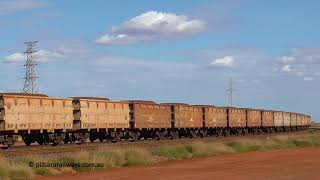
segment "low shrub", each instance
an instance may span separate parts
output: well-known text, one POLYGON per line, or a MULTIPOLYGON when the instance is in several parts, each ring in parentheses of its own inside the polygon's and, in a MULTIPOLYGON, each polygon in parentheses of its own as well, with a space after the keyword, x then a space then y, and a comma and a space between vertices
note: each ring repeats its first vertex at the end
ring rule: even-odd
POLYGON ((190 149, 187 148, 187 146, 180 145, 182 146, 162 147, 158 147, 153 149, 152 151, 152 155, 161 156, 163 156, 169 159, 170 160, 175 160, 190 159, 192 156, 192 152, 191 154, 190 149))
POLYGON ((125 159, 125 163, 122 165, 126 166, 143 165, 148 165, 152 164, 152 156, 150 152, 145 150, 140 149, 138 150, 128 150, 124 152, 125 159))
POLYGON ((0 179, 29 179, 35 176, 33 175, 48 176, 53 176, 64 173, 71 173, 87 171, 92 171, 103 168, 109 168, 142 165, 149 165, 165 161, 189 159, 193 158, 214 156, 226 154, 241 153, 255 151, 262 151, 280 149, 307 147, 320 147, 320 132, 313 132, 306 135, 289 134, 269 137, 265 139, 256 139, 248 137, 226 142, 204 142, 200 141, 192 144, 173 146, 165 146, 148 149, 137 149, 115 150, 100 149, 94 152, 81 151, 71 154, 67 154, 56 156, 42 156, 15 158, 6 159, 0 157, 0 179), (29 167, 30 162, 36 163, 40 162, 68 164, 77 163, 102 163, 104 167, 45 167, 29 167))

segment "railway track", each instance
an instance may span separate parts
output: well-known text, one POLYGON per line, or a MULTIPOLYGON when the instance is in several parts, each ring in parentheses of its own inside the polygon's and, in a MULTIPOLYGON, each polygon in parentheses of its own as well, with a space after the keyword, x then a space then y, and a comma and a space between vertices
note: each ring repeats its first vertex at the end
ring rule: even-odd
POLYGON ((198 142, 226 142, 245 138, 256 139, 267 138, 271 137, 285 135, 302 134, 306 134, 310 131, 300 131, 298 132, 293 132, 278 134, 269 134, 253 135, 239 136, 217 137, 193 138, 194 139, 185 138, 170 140, 167 139, 158 141, 154 140, 143 140, 132 142, 125 141, 121 141, 116 143, 106 142, 102 142, 87 143, 79 145, 75 144, 64 144, 56 146, 46 145, 18 146, 0 150, 0 156, 5 157, 33 156, 36 155, 55 155, 67 153, 72 153, 81 150, 87 151, 106 150, 120 149, 129 148, 153 148, 159 146, 169 146, 190 144, 198 142))

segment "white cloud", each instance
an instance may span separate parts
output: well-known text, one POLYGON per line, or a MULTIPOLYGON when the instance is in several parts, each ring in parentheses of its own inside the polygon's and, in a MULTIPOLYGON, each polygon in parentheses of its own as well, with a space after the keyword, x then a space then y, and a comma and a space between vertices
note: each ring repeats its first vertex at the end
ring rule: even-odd
POLYGON ((210 65, 217 66, 230 67, 234 65, 234 57, 232 56, 224 56, 226 57, 215 59, 212 63, 211 61, 210 65))
POLYGON ((4 58, 5 62, 10 62, 14 63, 24 61, 25 57, 23 53, 12 53, 14 54, 9 55, 4 58))
POLYGON ((288 64, 293 61, 294 61, 294 57, 288 56, 282 56, 280 59, 282 63, 287 64, 288 64))
POLYGON ((279 62, 277 65, 280 67, 278 72, 282 72, 287 74, 288 75, 296 76, 301 77, 305 77, 304 80, 309 80, 314 77, 317 76, 316 74, 318 71, 320 64, 320 48, 314 47, 300 47, 298 48, 294 48, 290 50, 288 54, 279 58, 278 57, 279 62))
POLYGON ((305 47, 301 48, 301 47, 299 48, 295 48, 289 53, 291 57, 292 57, 297 60, 296 61, 295 63, 298 64, 306 65, 307 64, 320 64, 320 48, 310 47, 305 47))
POLYGON ((44 62, 53 61, 59 59, 65 58, 66 57, 62 54, 61 53, 48 50, 40 50, 37 52, 37 56, 40 58, 38 58, 41 63, 41 61, 44 62))
POLYGON ((288 73, 292 71, 292 69, 290 65, 284 65, 281 69, 282 72, 288 73))
MULTIPOLYGON (((45 62, 52 61, 64 58, 66 57, 62 54, 61 53, 47 50, 39 50, 36 54, 35 52, 36 60, 40 62, 45 62)), ((25 54, 21 53, 14 53, 5 57, 4 56, 4 61, 10 63, 18 63, 26 61, 26 57, 25 54)))
POLYGON ((103 36, 96 40, 96 43, 101 44, 130 44, 135 43, 144 39, 144 41, 148 39, 148 37, 146 36, 142 38, 142 37, 129 36, 125 34, 111 35, 107 34, 103 36))
MULTIPOLYGON (((87 58, 89 54, 91 51, 90 50, 85 48, 78 45, 60 45, 54 50, 45 49, 41 49, 37 52, 35 53, 36 59, 39 62, 48 62, 66 59, 70 59, 75 58, 80 59, 87 58)), ((13 53, 3 58, 4 62, 11 63, 20 63, 26 61, 26 55, 22 53, 13 53)))
POLYGON ((167 39, 171 39, 198 33, 206 29, 206 22, 196 19, 190 19, 184 15, 178 15, 171 13, 165 13, 153 11, 149 11, 133 18, 129 20, 118 26, 114 27, 106 34, 96 40, 96 43, 101 44, 130 44, 147 41, 167 39))
POLYGON ((0 3, 0 14, 4 13, 8 13, 25 11, 29 11, 35 9, 47 7, 49 5, 46 1, 32 0, 1 0, 0 3))

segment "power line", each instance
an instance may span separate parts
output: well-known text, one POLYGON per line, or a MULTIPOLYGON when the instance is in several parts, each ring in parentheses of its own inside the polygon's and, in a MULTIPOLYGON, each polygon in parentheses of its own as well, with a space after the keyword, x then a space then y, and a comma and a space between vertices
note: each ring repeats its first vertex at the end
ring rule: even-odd
POLYGON ((230 78, 229 85, 229 89, 225 90, 228 92, 229 92, 229 106, 232 107, 233 105, 233 100, 234 102, 233 98, 233 95, 235 91, 239 91, 233 88, 233 80, 234 79, 230 78))
POLYGON ((23 89, 23 93, 37 94, 38 92, 37 81, 38 77, 36 74, 36 66, 38 65, 36 62, 36 53, 37 51, 35 47, 38 41, 33 41, 29 42, 25 42, 25 43, 27 46, 27 50, 23 53, 26 54, 27 58, 25 65, 25 74, 24 78, 25 80, 23 89))

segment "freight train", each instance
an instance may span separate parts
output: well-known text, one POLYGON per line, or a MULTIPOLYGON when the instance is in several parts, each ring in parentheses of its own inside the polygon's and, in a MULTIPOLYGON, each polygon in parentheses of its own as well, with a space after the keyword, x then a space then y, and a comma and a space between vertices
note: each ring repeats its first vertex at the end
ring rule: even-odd
POLYGON ((308 128, 311 124, 311 117, 305 114, 259 109, 228 107, 218 107, 210 105, 192 105, 180 103, 166 103, 158 104, 152 101, 131 100, 125 101, 115 101, 105 98, 84 97, 54 98, 42 95, 11 93, 2 93, 0 96, 0 143, 7 146, 11 146, 15 144, 19 136, 21 136, 25 144, 29 145, 33 143, 57 145, 63 143, 76 143, 80 144, 88 140, 92 141, 109 141, 116 142, 122 140, 126 140, 133 141, 143 139, 172 139, 184 137, 192 138, 210 136, 246 135, 246 134, 275 133, 300 130, 308 128))

